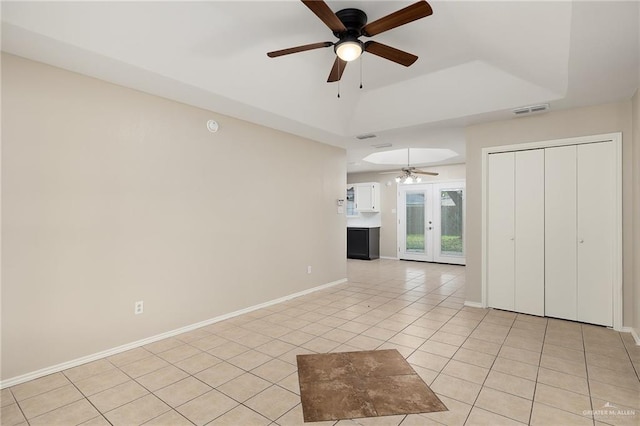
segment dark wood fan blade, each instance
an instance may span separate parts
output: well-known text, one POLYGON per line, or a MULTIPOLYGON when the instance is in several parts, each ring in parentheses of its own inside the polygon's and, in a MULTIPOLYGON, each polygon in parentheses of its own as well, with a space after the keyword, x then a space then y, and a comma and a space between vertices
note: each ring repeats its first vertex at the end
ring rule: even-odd
POLYGON ((347 61, 345 61, 336 56, 334 63, 329 76, 327 82, 335 82, 340 80, 343 73, 347 65, 347 61))
POLYGON ((420 1, 386 16, 368 24, 363 28, 362 33, 364 35, 370 37, 403 25, 418 19, 426 17, 433 13, 431 6, 425 1, 420 1))
POLYGON ((344 25, 333 11, 329 7, 323 0, 301 0, 308 8, 330 28, 333 32, 338 33, 346 32, 347 30, 344 25))
POLYGON ((365 44, 365 51, 397 63, 407 67, 413 64, 418 58, 417 56, 389 46, 373 41, 367 41, 365 44))
POLYGON ((280 50, 269 52, 266 55, 272 58, 290 54, 321 48, 332 46, 334 44, 331 42, 319 42, 321 43, 316 43, 299 46, 280 50))
POLYGON ((419 170, 413 170, 412 173, 419 174, 434 176, 438 176, 439 174, 440 173, 434 172, 427 172, 419 170))

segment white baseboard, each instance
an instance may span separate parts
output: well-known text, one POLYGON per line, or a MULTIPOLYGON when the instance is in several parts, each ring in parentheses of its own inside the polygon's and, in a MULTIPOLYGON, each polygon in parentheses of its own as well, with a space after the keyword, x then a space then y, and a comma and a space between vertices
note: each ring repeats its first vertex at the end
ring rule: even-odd
POLYGON ((464 304, 464 306, 475 308, 483 309, 484 307, 481 303, 477 302, 469 301, 465 301, 464 304))
POLYGON ((622 327, 621 332, 626 332, 631 333, 631 334, 634 339, 636 345, 639 346, 640 346, 640 333, 633 328, 631 327, 622 327))
POLYGON ((382 256, 380 256, 380 259, 397 260, 398 260, 398 257, 382 256))
POLYGON ((48 375, 55 373, 129 350, 142 346, 205 326, 209 325, 247 313, 283 302, 347 282, 346 278, 338 280, 279 298, 246 308, 173 330, 133 342, 103 351, 35 371, 1 381, 0 382, 0 389, 16 385, 48 375))

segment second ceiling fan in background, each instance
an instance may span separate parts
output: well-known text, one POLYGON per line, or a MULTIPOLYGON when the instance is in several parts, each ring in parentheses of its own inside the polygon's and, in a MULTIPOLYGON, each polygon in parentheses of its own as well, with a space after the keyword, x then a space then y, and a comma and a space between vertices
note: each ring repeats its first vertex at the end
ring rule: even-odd
POLYGON ((390 14, 371 23, 367 23, 367 15, 363 11, 353 8, 342 9, 335 14, 323 0, 300 0, 317 16, 322 20, 338 39, 336 43, 328 41, 304 45, 270 52, 266 54, 272 58, 305 51, 333 46, 336 53, 336 58, 328 78, 327 82, 334 82, 340 80, 348 62, 358 58, 364 51, 408 67, 419 58, 412 54, 372 40, 363 42, 358 38, 363 37, 370 37, 428 16, 433 13, 429 4, 425 1, 420 1, 390 14))

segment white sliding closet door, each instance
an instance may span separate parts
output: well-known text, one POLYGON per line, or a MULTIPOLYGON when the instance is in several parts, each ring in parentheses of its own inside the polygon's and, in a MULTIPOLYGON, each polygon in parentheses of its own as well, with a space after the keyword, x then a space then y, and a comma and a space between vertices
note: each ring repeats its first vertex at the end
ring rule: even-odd
POLYGON ((615 204, 616 200, 615 155, 613 143, 605 142, 580 145, 577 149, 577 235, 578 241, 577 276, 578 283, 577 294, 577 320, 585 322, 609 326, 613 326, 613 302, 612 297, 614 270, 614 237, 616 230, 615 204))
POLYGON ((545 301, 545 315, 552 317, 577 320, 577 237, 576 233, 577 221, 576 213, 577 183, 577 168, 576 163, 577 145, 545 148, 545 301))
POLYGON ((514 251, 515 225, 514 205, 515 201, 515 152, 493 154, 489 155, 488 188, 488 242, 487 253, 488 257, 487 278, 489 283, 488 292, 488 303, 490 307, 508 310, 514 310, 515 249, 514 251))
POLYGON ((545 243, 544 232, 545 204, 544 149, 515 152, 515 254, 515 311, 540 316, 544 315, 544 282, 545 243))

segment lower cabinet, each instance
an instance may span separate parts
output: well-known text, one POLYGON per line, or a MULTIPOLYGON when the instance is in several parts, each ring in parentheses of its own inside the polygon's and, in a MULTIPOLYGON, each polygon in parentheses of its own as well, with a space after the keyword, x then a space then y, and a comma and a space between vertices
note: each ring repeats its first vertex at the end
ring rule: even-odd
POLYGON ((380 227, 368 228, 347 227, 347 258, 356 259, 361 259, 370 260, 379 258, 379 243, 380 227))

